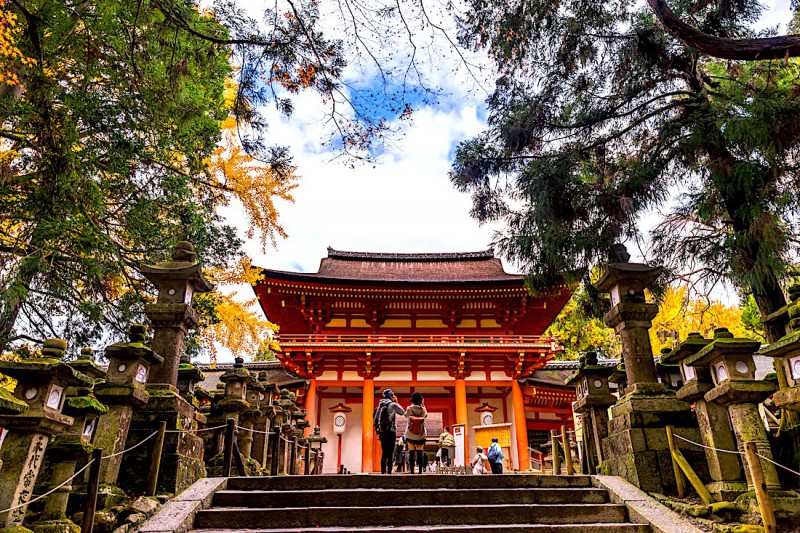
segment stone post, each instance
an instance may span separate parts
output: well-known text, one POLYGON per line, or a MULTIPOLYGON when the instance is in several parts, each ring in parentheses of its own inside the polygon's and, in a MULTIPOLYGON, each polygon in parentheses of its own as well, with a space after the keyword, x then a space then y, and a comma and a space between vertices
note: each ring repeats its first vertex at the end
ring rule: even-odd
MULTIPOLYGON (((94 391, 98 399, 110 408, 108 413, 100 418, 94 440, 95 447, 102 449, 104 456, 115 454, 125 449, 134 409, 141 409, 148 401, 151 395, 145 390, 151 366, 163 363, 163 358, 144 344, 146 329, 144 325, 132 325, 129 334, 129 342, 112 344, 105 349, 105 355, 109 362, 108 370, 105 382, 96 385, 94 391)), ((103 461, 101 468, 101 484, 116 485, 123 457, 119 455, 103 461)))
POLYGON ((282 438, 286 439, 278 448, 281 452, 278 463, 278 475, 289 473, 289 458, 291 445, 286 440, 291 441, 294 430, 292 412, 296 410, 296 406, 292 398, 293 394, 287 390, 282 390, 278 404, 282 411, 280 416, 281 420, 280 426, 282 438))
MULTIPOLYGON (((705 393, 704 398, 707 402, 726 407, 737 442, 738 450, 743 453, 745 442, 755 442, 760 454, 772 460, 772 455, 764 424, 758 411, 758 404, 773 393, 775 386, 771 383, 755 379, 755 364, 752 356, 760 348, 760 342, 748 339, 736 338, 725 328, 718 328, 715 332, 713 341, 686 360, 686 364, 696 368, 705 367, 708 371, 715 386, 705 393)), ((781 488, 775 467, 767 461, 761 460, 762 468, 768 489, 776 490, 781 488)), ((753 486, 750 476, 749 469, 745 469, 748 489, 752 490, 753 486)))
MULTIPOLYGON (((67 387, 63 413, 74 418, 74 423, 63 434, 56 436, 46 452, 52 469, 48 490, 66 483, 46 498, 44 510, 41 520, 33 524, 30 528, 36 533, 50 533, 57 531, 68 533, 80 533, 80 527, 66 518, 70 494, 73 490, 73 483, 80 482, 80 478, 71 482, 66 481, 74 475, 78 461, 85 461, 94 447, 91 443, 97 424, 98 418, 109 410, 95 398, 90 386, 72 386, 67 387)), ((107 372, 95 363, 91 348, 84 348, 77 360, 68 364, 93 380, 103 378, 107 372)))
MULTIPOLYGON (((164 363, 153 372, 146 387, 152 398, 145 407, 136 411, 132 419, 133 437, 143 438, 157 430, 160 422, 166 421, 168 429, 185 431, 166 433, 157 487, 160 492, 177 493, 206 475, 203 459, 204 439, 193 431, 206 424, 206 418, 199 410, 193 394, 195 383, 203 377, 185 354, 185 337, 188 331, 196 327, 199 319, 192 306, 193 293, 208 292, 213 288, 203 275, 201 267, 196 261, 193 246, 186 242, 179 242, 172 254, 172 260, 142 267, 142 274, 154 284, 159 294, 156 303, 146 305, 144 310, 153 327, 153 349, 164 358, 164 363)), ((143 460, 148 462, 153 446, 147 443, 123 460, 123 472, 135 472, 143 460)), ((125 476, 124 488, 136 492, 142 492, 146 481, 138 476, 125 476)), ((128 443, 134 445, 139 441, 134 439, 128 443)))
POLYGON ((273 404, 273 397, 278 394, 278 388, 273 384, 268 382, 266 378, 266 372, 259 372, 258 377, 258 381, 264 390, 260 393, 265 397, 259 402, 259 415, 254 422, 254 429, 260 431, 253 434, 252 454, 252 458, 261 465, 262 469, 266 469, 268 464, 267 459, 269 444, 269 433, 272 427, 271 421, 275 413, 275 407, 273 404))
POLYGON ((715 450, 736 450, 736 442, 730 424, 727 410, 722 404, 705 402, 705 394, 714 387, 708 366, 690 366, 685 362, 713 341, 702 337, 699 333, 690 333, 685 340, 668 353, 662 356, 662 361, 678 365, 682 375, 683 386, 675 393, 678 398, 694 404, 695 412, 699 426, 702 444, 708 447, 704 451, 711 481, 706 486, 710 493, 724 500, 733 500, 747 490, 739 458, 736 454, 720 452, 715 450))
POLYGON ((164 357, 164 364, 152 374, 150 381, 151 386, 175 387, 177 383, 180 358, 184 351, 184 341, 186 333, 197 325, 198 318, 192 307, 192 297, 195 292, 209 292, 214 288, 204 277, 191 244, 187 242, 179 242, 172 254, 172 261, 142 266, 142 274, 155 285, 158 291, 157 303, 145 305, 145 313, 153 325, 154 330, 153 349, 164 357))
POLYGON ((311 455, 313 464, 311 465, 310 472, 314 474, 321 471, 322 453, 322 445, 327 443, 327 439, 321 435, 321 431, 319 426, 314 426, 313 430, 310 435, 306 439, 307 445, 317 452, 311 455))
POLYGON ((615 371, 613 367, 599 365, 597 354, 593 352, 589 352, 581 359, 578 371, 566 380, 566 384, 575 385, 577 401, 573 403, 573 412, 582 415, 584 448, 590 468, 595 468, 602 463, 602 451, 601 446, 602 440, 608 436, 608 408, 616 402, 616 398, 610 393, 608 378, 615 371))
POLYGON ((0 509, 19 507, 0 515, 0 524, 6 527, 21 526, 41 467, 44 455, 51 437, 65 432, 74 422, 73 418, 62 413, 67 386, 91 386, 92 380, 61 361, 66 349, 66 342, 60 339, 50 339, 44 342, 41 352, 43 357, 28 358, 18 362, 0 361, 0 372, 17 380, 13 396, 8 395, 2 403, 5 413, 0 414, 0 425, 9 431, 0 450, 3 467, 0 471, 0 509))
MULTIPOLYGON (((663 269, 643 264, 615 263, 607 266, 596 287, 599 293, 610 293, 612 307, 604 317, 604 322, 615 331, 622 341, 623 357, 627 385, 620 393, 620 398, 610 410, 609 435, 602 443, 604 459, 602 472, 623 477, 645 491, 664 493, 676 485, 665 430, 666 425, 674 425, 676 434, 699 442, 700 436, 689 404, 677 399, 674 392, 659 382, 649 336, 652 318, 657 314, 658 305, 646 302, 644 291, 655 282, 663 269)), ((703 464, 702 453, 686 451, 687 460, 703 464)))

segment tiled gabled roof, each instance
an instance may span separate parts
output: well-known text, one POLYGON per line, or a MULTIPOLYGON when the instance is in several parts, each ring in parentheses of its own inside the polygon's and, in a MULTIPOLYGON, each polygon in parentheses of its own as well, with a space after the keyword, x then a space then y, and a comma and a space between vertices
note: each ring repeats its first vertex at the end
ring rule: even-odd
POLYGON ((492 250, 475 252, 453 253, 377 253, 338 251, 328 247, 328 256, 322 259, 317 273, 300 274, 301 277, 337 280, 442 283, 522 280, 523 276, 506 273, 499 258, 495 258, 492 250))

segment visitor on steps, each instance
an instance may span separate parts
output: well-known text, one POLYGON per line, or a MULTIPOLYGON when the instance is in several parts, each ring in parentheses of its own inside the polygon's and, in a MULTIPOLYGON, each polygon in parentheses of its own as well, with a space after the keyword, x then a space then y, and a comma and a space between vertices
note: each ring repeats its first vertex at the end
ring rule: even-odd
POLYGON ((375 410, 373 415, 374 421, 374 426, 380 440, 382 453, 381 458, 381 474, 391 474, 394 457, 394 453, 397 429, 396 428, 396 415, 405 413, 403 409, 397 402, 397 398, 391 389, 387 389, 383 391, 383 398, 375 410))
POLYGON ((503 463, 504 455, 500 446, 499 445, 497 437, 493 437, 492 442, 487 455, 492 474, 503 474, 503 469, 502 465, 503 463))
POLYGON ((486 468, 485 464, 488 460, 488 458, 484 451, 483 447, 477 446, 476 450, 476 454, 473 458, 471 462, 472 469, 473 469, 472 473, 475 475, 491 474, 491 472, 486 468))
POLYGON ((427 411, 424 405, 424 400, 421 393, 415 392, 411 398, 411 404, 406 410, 404 415, 408 420, 408 424, 404 435, 409 447, 409 473, 414 474, 415 463, 418 466, 420 475, 423 470, 423 454, 427 435, 425 425, 425 420, 427 417, 427 411))
POLYGON ((453 436, 450 432, 450 426, 445 426, 444 430, 439 437, 438 442, 440 454, 439 453, 440 462, 450 467, 450 448, 455 446, 455 441, 453 436))

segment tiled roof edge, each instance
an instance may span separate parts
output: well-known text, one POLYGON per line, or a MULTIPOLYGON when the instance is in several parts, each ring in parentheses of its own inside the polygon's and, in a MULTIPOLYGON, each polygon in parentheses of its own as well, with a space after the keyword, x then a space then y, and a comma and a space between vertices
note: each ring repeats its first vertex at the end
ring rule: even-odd
POLYGON ((492 249, 474 252, 440 253, 379 253, 347 251, 341 251, 328 247, 327 249, 329 258, 349 260, 369 260, 392 261, 402 261, 406 262, 411 261, 427 262, 434 261, 451 261, 458 260, 462 261, 494 259, 494 254, 492 249))

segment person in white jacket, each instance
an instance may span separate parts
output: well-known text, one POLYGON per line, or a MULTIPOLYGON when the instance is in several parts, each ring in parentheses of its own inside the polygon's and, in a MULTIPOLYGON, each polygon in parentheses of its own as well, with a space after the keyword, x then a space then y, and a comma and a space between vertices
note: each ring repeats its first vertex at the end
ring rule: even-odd
POLYGON ((425 426, 425 420, 427 417, 427 411, 424 405, 424 399, 421 393, 415 392, 411 398, 411 404, 405 411, 404 415, 408 420, 408 424, 404 436, 408 444, 409 450, 409 462, 410 464, 409 473, 414 474, 415 462, 418 466, 420 475, 423 470, 423 459, 424 447, 426 443, 427 434, 425 426))
POLYGON ((476 475, 490 474, 492 471, 487 470, 485 466, 486 461, 488 461, 488 458, 484 451, 483 447, 477 446, 476 450, 476 454, 471 461, 471 465, 473 469, 473 474, 476 475))

